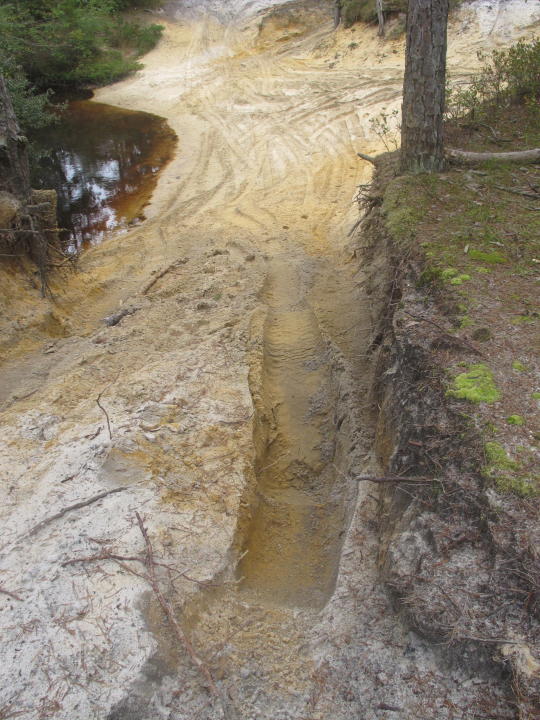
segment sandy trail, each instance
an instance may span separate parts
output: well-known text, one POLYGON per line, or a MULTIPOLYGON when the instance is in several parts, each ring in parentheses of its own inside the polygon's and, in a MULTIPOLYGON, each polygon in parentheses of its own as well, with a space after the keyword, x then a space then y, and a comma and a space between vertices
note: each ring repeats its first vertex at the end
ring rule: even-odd
MULTIPOLYGON (((362 273, 352 258, 356 242, 347 237, 358 216, 353 194, 371 172, 354 154, 380 150, 380 140, 370 135, 369 116, 399 106, 402 64, 401 42, 380 43, 373 28, 333 31, 329 7, 296 2, 262 20, 256 13, 271 1, 208 2, 169 6, 164 38, 135 77, 99 91, 97 100, 164 115, 179 137, 178 154, 162 174, 143 225, 88 252, 51 307, 17 291, 14 277, 5 277, 3 353, 2 523, 0 587, 17 595, 1 595, 3 646, 1 712, 20 711, 23 718, 143 720, 196 718, 380 718, 471 717, 468 707, 498 708, 499 717, 513 717, 493 680, 460 668, 448 669, 429 646, 399 625, 376 579, 375 500, 347 477, 375 466, 371 454, 370 370, 365 360, 368 333, 362 273), (162 566, 160 577, 182 623, 214 675, 221 696, 211 699, 202 679, 172 637, 136 561, 98 561, 64 566, 65 561, 110 552, 133 557, 144 550, 134 511, 143 514, 162 566), (126 489, 54 520, 29 536, 35 524, 82 500, 118 486, 126 489), (121 307, 134 311, 112 328, 101 319, 121 307), (97 400, 98 394, 111 422, 111 437, 97 400)), ((507 43, 538 15, 530 5, 517 1, 487 11, 485 2, 461 12, 451 31, 450 66, 463 74, 475 66, 475 49, 507 43)))

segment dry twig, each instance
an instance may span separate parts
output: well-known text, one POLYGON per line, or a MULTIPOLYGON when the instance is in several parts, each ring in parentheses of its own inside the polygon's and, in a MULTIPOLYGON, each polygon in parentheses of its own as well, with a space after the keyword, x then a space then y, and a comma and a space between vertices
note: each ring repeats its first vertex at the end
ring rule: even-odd
POLYGON ((11 592, 0 586, 0 593, 4 594, 17 600, 21 601, 23 600, 20 596, 15 593, 11 592))
POLYGON ((173 631, 177 638, 185 648, 193 662, 206 680, 212 694, 217 695, 219 694, 209 669, 205 662, 198 656, 191 642, 182 629, 169 602, 164 596, 157 579, 155 569, 156 564, 154 558, 152 545, 140 514, 136 511, 136 516, 138 524, 145 542, 146 550, 146 566, 148 573, 148 580, 165 615, 170 624, 173 631))
POLYGON ((184 264, 188 261, 184 258, 175 261, 168 266, 164 269, 156 274, 154 278, 146 285, 142 292, 143 295, 146 295, 150 290, 160 279, 180 265, 184 264))
POLYGON ((530 192, 523 190, 515 188, 511 188, 499 185, 494 185, 495 188, 502 190, 506 192, 531 198, 538 200, 540 200, 540 194, 537 192, 530 192))
POLYGON ((118 487, 97 494, 84 501, 81 501, 72 505, 68 506, 57 513, 41 521, 32 528, 24 537, 29 537, 35 534, 45 526, 58 519, 59 519, 69 512, 89 505, 111 494, 120 492, 129 489, 126 487, 118 487))
POLYGON ((110 420, 109 416, 106 410, 100 401, 103 394, 108 387, 107 385, 99 394, 96 399, 96 402, 98 406, 104 414, 106 418, 106 421, 110 440, 112 441, 112 434, 110 420))
POLYGON ((358 476, 350 478, 357 482, 370 482, 378 484, 389 483, 409 483, 424 484, 433 482, 437 479, 423 476, 383 476, 379 477, 375 476, 358 476))
POLYGON ((476 347, 466 339, 450 334, 444 327, 427 317, 413 314, 404 310, 404 313, 413 319, 431 324, 442 332, 445 339, 446 340, 455 344, 461 345, 474 353, 482 357, 486 356, 476 347))

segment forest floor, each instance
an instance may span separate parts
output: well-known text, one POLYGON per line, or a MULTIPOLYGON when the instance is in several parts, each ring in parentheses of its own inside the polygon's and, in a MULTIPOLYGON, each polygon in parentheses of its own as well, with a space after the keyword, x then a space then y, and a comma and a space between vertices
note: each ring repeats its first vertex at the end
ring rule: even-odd
MULTIPOLYGON (((377 577, 376 497, 350 477, 378 469, 372 451, 374 409, 367 400, 373 376, 366 349, 371 331, 364 273, 354 260, 357 186, 368 181, 372 170, 354 155, 358 151, 374 154, 383 148, 368 119, 399 107, 403 64, 403 40, 380 41, 374 28, 333 29, 330 5, 295 2, 258 16, 272 2, 170 3, 162 17, 164 37, 135 76, 97 93, 96 100, 164 116, 180 138, 176 155, 162 173, 144 224, 85 252, 76 271, 52 278, 54 301, 40 300, 30 278, 22 290, 17 268, 3 267, 1 308, 2 538, 0 573, 2 646, 0 717, 132 720, 207 718, 340 719, 513 717, 504 686, 476 669, 447 666, 438 651, 399 622, 377 577), (176 633, 163 614, 164 605, 179 620, 176 633), (136 512, 153 543, 153 563, 136 512), (127 311, 115 325, 103 320, 119 311, 127 311), (190 637, 194 650, 191 656, 180 636, 190 637)), ((450 24, 450 73, 465 77, 478 66, 476 51, 510 44, 517 36, 529 36, 539 14, 530 4, 517 0, 494 7, 482 1, 461 9, 450 24)), ((529 432, 530 407, 519 403, 501 411, 525 418, 515 432, 529 432)), ((529 377, 530 355, 508 349, 508 358, 524 365, 517 382, 529 377)), ((477 278, 489 285, 506 267, 497 262, 477 278)), ((508 311, 528 324, 531 312, 517 300, 508 311)), ((463 253, 449 265, 459 271, 472 260, 463 253)), ((462 312, 480 327, 488 323, 468 309, 462 312)), ((471 183, 481 186, 485 176, 472 175, 471 183)), ((514 183, 507 174, 496 184, 514 183)))

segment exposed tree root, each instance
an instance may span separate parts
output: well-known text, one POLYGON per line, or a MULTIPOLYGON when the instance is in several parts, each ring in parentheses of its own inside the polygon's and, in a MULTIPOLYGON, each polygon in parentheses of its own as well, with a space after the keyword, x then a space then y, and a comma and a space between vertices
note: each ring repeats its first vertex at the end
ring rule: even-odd
POLYGON ((540 162, 540 148, 536 148, 531 150, 504 152, 472 152, 454 149, 445 149, 445 155, 446 159, 453 163, 467 165, 475 165, 490 160, 506 162, 512 162, 524 164, 535 163, 540 162))

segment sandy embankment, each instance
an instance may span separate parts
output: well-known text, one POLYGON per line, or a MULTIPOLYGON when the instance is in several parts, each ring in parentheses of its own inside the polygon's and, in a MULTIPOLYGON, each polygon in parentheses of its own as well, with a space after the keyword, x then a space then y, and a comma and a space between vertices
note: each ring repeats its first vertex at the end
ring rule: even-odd
MULTIPOLYGON (((496 701, 498 689, 483 678, 440 668, 431 650, 399 628, 375 580, 373 502, 336 477, 336 513, 328 523, 336 552, 323 557, 307 544, 318 498, 308 493, 306 478, 323 476, 334 463, 344 472, 370 466, 369 409, 361 403, 368 390, 361 273, 351 260, 348 232, 356 220, 355 190, 370 174, 354 151, 377 152, 381 143, 369 134, 369 116, 400 105, 402 42, 381 44, 372 28, 334 32, 325 9, 274 18, 259 31, 259 20, 244 16, 224 25, 210 15, 191 15, 167 21, 165 36, 135 77, 99 92, 96 99, 165 116, 179 137, 178 154, 162 174, 144 225, 87 253, 51 308, 18 291, 11 277, 5 302, 3 444, 0 459, 4 479, 1 585, 18 596, 3 595, 2 702, 32 718, 174 718, 263 717, 380 718, 380 703, 404 707, 405 718, 425 717, 435 702, 442 719, 453 703, 460 718, 480 690, 496 701), (184 571, 200 581, 233 579, 236 551, 278 520, 270 512, 252 532, 249 517, 257 517, 255 478, 293 477, 310 508, 308 523, 291 520, 315 570, 321 561, 332 583, 340 561, 337 591, 323 612, 307 578, 303 610, 267 603, 277 585, 242 596, 234 584, 198 595, 199 585, 178 575, 184 571), (161 581, 176 577, 173 603, 187 603, 183 621, 218 681, 222 700, 212 703, 184 653, 177 650, 143 579, 111 561, 62 566, 66 560, 103 553, 103 547, 131 557, 144 549, 134 512, 143 514, 160 559, 174 570, 161 581), (56 519, 28 535, 35 524, 103 491, 126 488, 56 519), (101 319, 121 306, 134 311, 112 328, 101 319), (332 450, 322 448, 331 423, 339 424, 332 450), (279 473, 264 476, 274 442, 279 473), (111 422, 111 436, 96 400, 99 394, 111 422)), ((507 27, 535 16, 530 4, 513 2, 487 10, 465 9, 450 31, 450 66, 464 72, 475 66, 475 50, 511 41, 507 27)), ((294 584, 299 555, 280 547, 270 532, 251 544, 276 550, 245 568, 250 577, 284 559, 274 583, 285 573, 294 584)), ((265 486, 265 495, 291 509, 296 504, 278 488, 265 486)), ((226 3, 230 18, 236 6, 226 3)))

